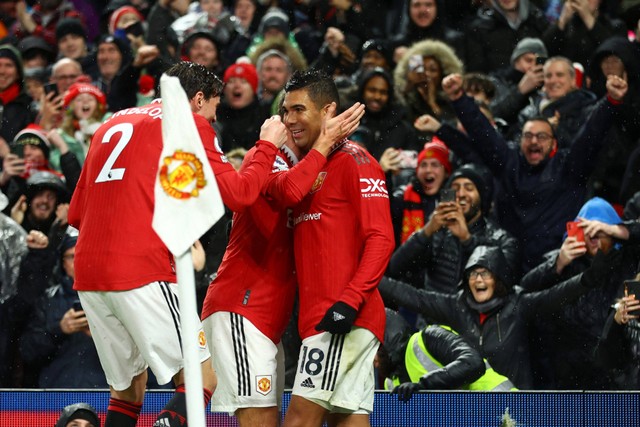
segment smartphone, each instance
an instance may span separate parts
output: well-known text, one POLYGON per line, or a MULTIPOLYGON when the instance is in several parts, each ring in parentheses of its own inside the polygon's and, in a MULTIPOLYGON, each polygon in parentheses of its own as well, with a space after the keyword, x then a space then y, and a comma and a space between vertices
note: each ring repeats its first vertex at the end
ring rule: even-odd
POLYGON ((77 300, 73 302, 72 308, 76 311, 83 311, 83 309, 80 301, 78 300, 77 300))
POLYGON ((126 27, 124 30, 126 34, 130 34, 136 37, 142 36, 144 33, 144 29, 143 25, 141 21, 138 21, 126 27))
POLYGON ((571 221, 566 223, 566 225, 567 233, 568 237, 575 237, 578 242, 583 242, 585 241, 584 234, 584 229, 578 225, 581 223, 578 221, 571 221))
POLYGON ((449 188, 444 188, 440 190, 440 202, 455 202, 456 200, 456 190, 449 188))
POLYGON ((624 281, 624 288, 625 296, 631 295, 635 295, 636 299, 640 299, 640 281, 638 280, 626 280, 628 281, 624 281))
POLYGON ((54 93, 54 97, 58 96, 58 88, 56 83, 48 83, 44 85, 44 88, 45 94, 54 93))
POLYGON ((536 59, 536 65, 544 65, 548 58, 546 57, 541 56, 537 56, 536 59))
POLYGON ((425 72, 424 71, 424 63, 422 55, 418 54, 414 54, 409 57, 408 66, 410 71, 421 73, 425 72))
POLYGON ((404 169, 413 169, 417 168, 418 151, 413 150, 400 150, 399 157, 400 155, 400 167, 404 169))

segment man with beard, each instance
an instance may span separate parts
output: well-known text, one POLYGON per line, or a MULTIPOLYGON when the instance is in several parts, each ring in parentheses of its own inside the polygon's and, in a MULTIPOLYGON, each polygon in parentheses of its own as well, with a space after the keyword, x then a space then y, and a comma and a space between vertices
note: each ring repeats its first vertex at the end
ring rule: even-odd
POLYGON ((577 208, 586 196, 586 182, 595 165, 596 157, 605 144, 605 136, 609 129, 629 86, 622 78, 611 74, 607 78, 607 95, 596 103, 593 111, 574 138, 570 148, 559 149, 553 128, 545 117, 531 117, 524 125, 518 147, 509 145, 480 111, 472 98, 465 95, 462 86, 462 76, 454 74, 443 79, 443 87, 471 141, 471 146, 477 147, 485 164, 500 183, 501 189, 496 198, 496 217, 501 226, 518 238, 522 244, 523 256, 522 268, 525 273, 540 263, 544 253, 557 247, 565 231, 565 223, 575 218, 577 208))
POLYGON ((408 240, 397 249, 391 259, 387 273, 389 277, 415 283, 423 279, 423 286, 426 290, 449 293, 456 293, 457 285, 463 277, 463 271, 468 259, 475 248, 480 245, 499 247, 513 275, 519 265, 520 253, 517 240, 487 217, 491 205, 493 189, 493 180, 487 171, 473 164, 465 164, 453 172, 446 187, 455 191, 457 200, 450 202, 440 202, 424 227, 411 235, 408 240))

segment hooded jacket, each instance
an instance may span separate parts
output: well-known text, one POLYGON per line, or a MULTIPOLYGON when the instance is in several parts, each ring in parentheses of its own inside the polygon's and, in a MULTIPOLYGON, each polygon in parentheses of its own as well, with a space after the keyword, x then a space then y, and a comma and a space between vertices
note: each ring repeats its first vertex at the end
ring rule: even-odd
MULTIPOLYGON (((597 346, 612 304, 622 295, 622 282, 634 276, 640 250, 637 233, 630 230, 629 240, 616 246, 621 253, 621 257, 617 262, 609 281, 583 295, 575 301, 564 305, 556 316, 540 319, 537 325, 540 347, 544 357, 551 359, 552 377, 546 381, 555 381, 554 386, 561 389, 576 389, 581 388, 602 389, 617 388, 622 385, 617 382, 616 375, 608 368, 620 368, 613 363, 607 366, 610 361, 594 360, 594 352, 597 346)), ((546 260, 524 276, 520 284, 526 292, 532 292, 551 289, 568 280, 575 280, 592 264, 593 258, 586 255, 577 258, 564 268, 560 275, 556 271, 556 264, 559 253, 559 248, 544 255, 546 260)), ((611 205, 603 199, 595 197, 586 202, 576 216, 575 220, 579 219, 596 220, 613 226, 623 222, 611 205)), ((611 348, 611 352, 615 353, 617 349, 611 348)))
MULTIPOLYGON (((625 178, 625 169, 630 165, 634 150, 639 151, 638 141, 640 137, 640 116, 638 112, 640 108, 640 58, 634 48, 633 44, 625 38, 619 37, 613 37, 603 42, 595 52, 587 73, 591 80, 591 90, 599 96, 606 94, 606 77, 603 73, 600 64, 608 56, 613 55, 621 59, 625 69, 629 88, 622 104, 619 108, 619 114, 615 117, 611 130, 607 133, 605 147, 600 153, 594 170, 588 184, 588 193, 590 197, 599 196, 615 204, 624 205, 630 196, 629 192, 622 193, 622 189, 625 178)), ((635 171, 635 180, 637 185, 637 165, 635 171)))
MULTIPOLYGON (((463 63, 455 54, 451 47, 440 41, 434 40, 423 40, 411 46, 398 62, 393 74, 396 94, 400 103, 406 106, 408 111, 408 120, 412 123, 419 116, 426 113, 437 116, 427 105, 415 88, 411 87, 408 81, 407 76, 409 69, 409 58, 416 54, 434 57, 441 66, 442 74, 442 78, 450 74, 463 72, 463 63)), ((437 101, 443 111, 440 118, 453 120, 454 117, 447 101, 441 91, 441 84, 437 81, 438 89, 437 101)))
MULTIPOLYGON (((463 243, 447 228, 442 228, 428 238, 421 230, 415 233, 395 251, 391 258, 387 272, 388 277, 400 280, 415 277, 424 277, 423 289, 452 294, 457 292, 457 286, 463 277, 464 267, 477 246, 491 246, 499 248, 503 254, 510 278, 519 271, 520 259, 520 250, 517 240, 486 217, 488 213, 488 206, 492 199, 492 178, 485 179, 477 173, 476 181, 481 203, 484 208, 482 217, 470 224, 466 224, 472 237, 463 243)), ((478 169, 473 166, 466 165, 453 172, 448 183, 459 177, 466 177, 478 169)))
POLYGON ((401 106, 396 104, 393 87, 393 81, 390 74, 379 67, 363 72, 357 83, 357 88, 356 101, 360 102, 364 102, 364 89, 367 83, 374 77, 378 76, 384 78, 389 85, 388 101, 381 111, 376 113, 369 111, 365 114, 361 121, 361 125, 369 129, 374 142, 366 147, 373 157, 379 160, 382 154, 387 148, 392 147, 400 149, 419 151, 421 147, 417 139, 413 126, 407 121, 405 109, 401 106))
POLYGON ((509 378, 518 389, 532 389, 533 383, 531 368, 528 328, 536 316, 546 316, 560 309, 565 301, 575 299, 588 290, 580 282, 579 278, 562 283, 552 289, 531 293, 522 293, 520 289, 509 291, 510 286, 508 270, 504 267, 506 263, 500 249, 481 247, 475 249, 465 268, 465 278, 472 268, 480 266, 490 271, 505 285, 506 297, 495 294, 488 302, 479 304, 473 299, 466 278, 460 290, 455 294, 418 290, 405 283, 384 277, 380 283, 379 288, 386 306, 401 306, 420 314, 435 322, 445 324, 457 331, 462 337, 488 361, 495 371, 509 378))
POLYGON ((519 18, 516 23, 510 23, 496 0, 492 0, 492 7, 479 12, 475 20, 471 22, 466 33, 466 50, 468 54, 466 65, 467 70, 487 73, 508 66, 513 49, 522 38, 529 37, 540 38, 549 24, 543 12, 527 0, 519 0, 519 18))

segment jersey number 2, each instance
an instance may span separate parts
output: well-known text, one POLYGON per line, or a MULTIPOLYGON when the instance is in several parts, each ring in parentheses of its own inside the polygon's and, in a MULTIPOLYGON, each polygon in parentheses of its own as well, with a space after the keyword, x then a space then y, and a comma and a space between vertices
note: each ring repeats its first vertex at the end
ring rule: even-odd
POLYGON ((133 134, 133 125, 130 123, 121 123, 110 128, 105 134, 101 142, 104 143, 109 143, 110 139, 116 133, 120 131, 121 135, 115 147, 107 159, 95 181, 96 183, 109 182, 109 181, 122 180, 125 172, 125 168, 112 168, 122 152, 131 139, 133 134))

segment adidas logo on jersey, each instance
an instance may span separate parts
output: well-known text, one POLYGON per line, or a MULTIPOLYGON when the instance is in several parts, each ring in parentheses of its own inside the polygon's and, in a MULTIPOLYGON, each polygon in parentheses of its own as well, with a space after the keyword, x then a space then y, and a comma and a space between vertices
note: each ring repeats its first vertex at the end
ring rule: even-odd
POLYGON ((339 313, 334 311, 333 314, 333 321, 335 322, 340 321, 346 318, 345 317, 345 316, 339 313))
POLYGON ((309 377, 303 381, 300 385, 302 387, 311 388, 315 388, 315 386, 312 381, 310 377, 309 377))

